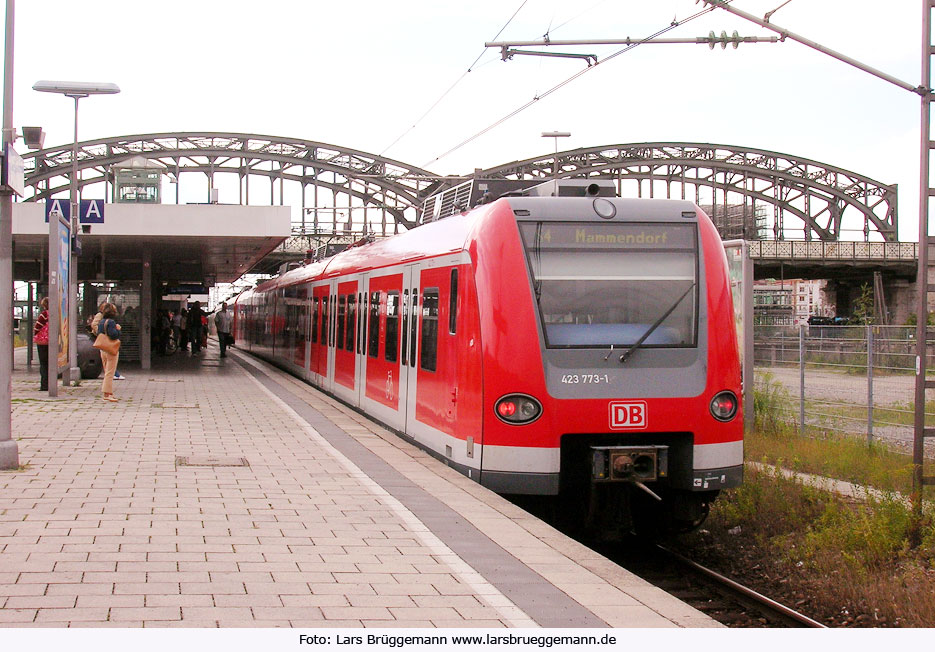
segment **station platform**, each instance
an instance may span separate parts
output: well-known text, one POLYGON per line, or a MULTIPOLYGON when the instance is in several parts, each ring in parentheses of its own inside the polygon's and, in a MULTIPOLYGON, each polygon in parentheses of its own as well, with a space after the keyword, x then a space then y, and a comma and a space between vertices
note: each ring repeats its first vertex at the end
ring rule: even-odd
POLYGON ((711 618, 638 578, 312 387, 234 348, 221 360, 214 340, 197 357, 185 352, 154 360, 152 369, 120 364, 125 380, 115 381, 116 404, 101 400, 99 379, 60 389, 57 399, 38 391, 38 365, 26 369, 25 349, 16 350, 13 379, 13 435, 18 444, 21 469, 0 472, 0 627, 283 627, 532 628, 719 627, 711 618))

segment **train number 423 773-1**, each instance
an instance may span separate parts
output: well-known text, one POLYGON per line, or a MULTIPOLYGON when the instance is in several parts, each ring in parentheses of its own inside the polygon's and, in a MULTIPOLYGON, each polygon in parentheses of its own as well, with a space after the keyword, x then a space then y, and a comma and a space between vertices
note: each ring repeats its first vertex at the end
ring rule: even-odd
POLYGON ((605 374, 563 374, 561 381, 564 384, 602 384, 610 383, 611 379, 609 375, 605 374))

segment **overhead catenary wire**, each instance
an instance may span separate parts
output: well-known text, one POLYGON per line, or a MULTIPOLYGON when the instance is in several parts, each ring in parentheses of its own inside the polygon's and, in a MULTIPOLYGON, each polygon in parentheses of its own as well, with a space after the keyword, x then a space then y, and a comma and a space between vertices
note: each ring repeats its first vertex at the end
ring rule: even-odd
MULTIPOLYGON (((416 121, 385 148, 379 153, 382 156, 419 125, 461 82, 474 68, 487 51, 485 47, 472 63, 450 87, 441 94, 438 98, 416 121)), ((528 0, 523 0, 519 6, 503 26, 494 38, 495 39, 501 35, 527 3, 528 0)))
MULTIPOLYGON (((450 149, 426 162, 421 167, 426 168, 458 150, 494 129, 527 109, 540 100, 545 98, 587 73, 642 44, 644 41, 655 38, 715 10, 716 7, 712 6, 700 10, 682 21, 673 20, 671 24, 653 34, 637 41, 613 53, 607 57, 577 72, 541 94, 537 94, 530 100, 450 149)), ((733 0, 724 0, 725 3, 729 3, 733 0)))

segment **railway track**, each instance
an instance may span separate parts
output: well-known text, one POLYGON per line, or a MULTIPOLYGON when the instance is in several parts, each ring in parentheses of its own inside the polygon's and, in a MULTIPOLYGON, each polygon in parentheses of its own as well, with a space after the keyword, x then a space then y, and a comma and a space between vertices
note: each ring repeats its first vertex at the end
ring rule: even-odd
POLYGON ((640 577, 679 598, 728 627, 749 627, 824 628, 824 625, 798 612, 660 545, 643 543, 600 551, 605 555, 640 577))
POLYGON ((723 591, 731 595, 738 603, 761 613, 771 626, 822 628, 826 626, 792 609, 722 575, 658 544, 656 548, 663 554, 668 556, 681 566, 688 569, 702 577, 703 581, 713 583, 718 591, 723 591))
POLYGON ((634 536, 623 541, 601 542, 579 536, 564 529, 557 521, 549 503, 523 496, 511 496, 514 503, 557 528, 641 578, 675 596, 728 627, 741 628, 745 627, 826 628, 823 624, 693 561, 686 557, 650 540, 634 536))

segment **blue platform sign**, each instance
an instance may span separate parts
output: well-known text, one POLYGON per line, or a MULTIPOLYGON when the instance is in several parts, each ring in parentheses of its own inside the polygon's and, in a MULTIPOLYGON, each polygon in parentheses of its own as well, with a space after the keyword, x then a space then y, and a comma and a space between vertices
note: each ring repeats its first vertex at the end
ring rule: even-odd
MULTIPOLYGON (((103 199, 84 199, 80 201, 79 214, 79 220, 80 224, 104 224, 104 209, 105 203, 103 199)), ((59 211, 65 218, 70 220, 70 212, 71 206, 70 201, 63 199, 51 199, 45 201, 45 221, 49 222, 49 216, 52 211, 59 211)))

